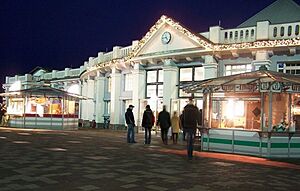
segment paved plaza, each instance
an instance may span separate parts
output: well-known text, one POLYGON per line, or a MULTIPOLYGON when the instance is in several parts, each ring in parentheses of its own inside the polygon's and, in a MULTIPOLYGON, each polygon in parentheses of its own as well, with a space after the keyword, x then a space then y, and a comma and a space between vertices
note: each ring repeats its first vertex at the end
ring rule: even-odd
POLYGON ((126 190, 135 191, 164 191, 168 190, 191 191, 235 190, 239 191, 250 190, 260 191, 264 190, 300 190, 300 159, 274 161, 255 157, 205 152, 199 152, 199 145, 197 145, 194 160, 187 160, 184 143, 163 145, 159 137, 154 135, 151 145, 143 145, 143 134, 137 135, 137 144, 126 144, 126 131, 98 130, 58 131, 28 130, 0 128, 0 191, 35 190, 52 191, 56 190, 87 191, 99 190, 108 191, 126 190))

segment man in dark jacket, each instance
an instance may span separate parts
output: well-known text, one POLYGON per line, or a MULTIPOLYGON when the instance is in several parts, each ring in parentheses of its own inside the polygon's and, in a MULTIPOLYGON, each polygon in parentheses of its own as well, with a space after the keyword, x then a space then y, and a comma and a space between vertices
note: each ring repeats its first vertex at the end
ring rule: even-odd
POLYGON ((161 132, 161 136, 163 143, 167 145, 168 139, 168 130, 171 125, 170 115, 169 112, 166 111, 166 107, 164 104, 163 109, 164 110, 160 112, 158 116, 157 125, 160 126, 161 132))
POLYGON ((127 143, 136 143, 135 138, 135 134, 134 130, 135 124, 134 116, 132 111, 134 107, 133 105, 129 105, 129 106, 125 114, 125 118, 127 126, 128 126, 127 139, 127 143))
POLYGON ((142 123, 142 127, 144 127, 145 131, 145 144, 150 144, 151 140, 151 130, 155 120, 154 117, 152 110, 150 109, 150 105, 148 105, 147 104, 146 109, 143 114, 142 123))
POLYGON ((185 129, 187 136, 187 154, 189 159, 192 159, 193 155, 194 140, 196 131, 197 125, 200 125, 200 116, 198 107, 194 105, 194 101, 191 97, 189 100, 189 102, 184 108, 182 116, 182 124, 184 129, 185 129))

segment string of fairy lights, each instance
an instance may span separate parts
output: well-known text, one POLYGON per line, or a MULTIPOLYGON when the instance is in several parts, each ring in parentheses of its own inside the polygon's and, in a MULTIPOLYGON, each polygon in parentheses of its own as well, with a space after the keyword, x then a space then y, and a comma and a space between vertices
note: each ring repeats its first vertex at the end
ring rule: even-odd
POLYGON ((163 25, 167 24, 171 26, 178 31, 187 36, 191 39, 199 44, 199 46, 205 48, 205 50, 212 52, 228 51, 246 49, 258 49, 263 48, 284 47, 288 46, 291 47, 296 46, 300 46, 300 37, 290 39, 270 40, 266 40, 253 42, 249 42, 230 44, 214 44, 209 41, 203 37, 197 34, 191 32, 172 19, 164 15, 150 28, 150 29, 146 34, 126 57, 122 58, 118 58, 96 64, 87 68, 87 72, 94 71, 104 67, 112 67, 121 62, 128 62, 132 58, 136 56, 144 46, 151 38, 163 25))

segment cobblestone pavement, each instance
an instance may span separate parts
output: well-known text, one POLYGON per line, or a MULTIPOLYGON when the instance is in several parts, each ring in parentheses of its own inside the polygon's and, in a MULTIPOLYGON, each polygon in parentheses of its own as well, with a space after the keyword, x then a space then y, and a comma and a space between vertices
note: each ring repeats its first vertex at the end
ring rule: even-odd
POLYGON ((125 138, 127 133, 123 131, 97 130, 58 131, 24 130, 0 128, 0 191, 27 190, 51 190, 94 191, 92 190, 115 191, 119 190, 142 191, 146 190, 155 191, 164 191, 168 190, 189 191, 239 190, 237 191, 252 190, 258 191, 263 190, 300 190, 300 164, 299 159, 289 161, 285 160, 275 161, 253 157, 224 154, 201 152, 196 152, 193 160, 187 160, 185 153, 185 146, 183 142, 176 144, 162 145, 160 139, 154 135, 151 145, 143 145, 143 134, 138 135, 136 144, 127 144, 125 138))

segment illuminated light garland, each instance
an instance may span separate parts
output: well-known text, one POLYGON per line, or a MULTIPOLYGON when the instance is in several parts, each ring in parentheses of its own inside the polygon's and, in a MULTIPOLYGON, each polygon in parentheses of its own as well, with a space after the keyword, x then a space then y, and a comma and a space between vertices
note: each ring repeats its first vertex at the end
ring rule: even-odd
POLYGON ((213 44, 209 42, 204 40, 199 36, 192 33, 190 31, 183 27, 177 22, 176 22, 170 18, 169 18, 164 15, 162 15, 160 19, 154 24, 146 34, 139 42, 134 48, 133 50, 128 56, 125 60, 127 60, 133 57, 138 53, 148 40, 152 37, 154 33, 158 30, 166 23, 168 24, 193 40, 199 43, 200 45, 201 46, 207 49, 213 49, 213 44))
POLYGON ((87 73, 105 67, 112 67, 116 64, 120 62, 126 62, 137 55, 137 54, 155 33, 166 23, 198 43, 208 51, 226 51, 244 49, 267 48, 277 47, 294 46, 300 46, 300 36, 292 39, 272 40, 259 41, 253 42, 249 42, 233 44, 221 44, 216 45, 204 39, 200 36, 192 33, 178 23, 164 15, 162 15, 160 19, 154 24, 146 34, 138 43, 131 52, 127 56, 123 58, 113 59, 109 61, 103 62, 87 68, 87 73))
POLYGON ((281 47, 292 46, 299 46, 300 44, 300 37, 298 37, 291 39, 273 40, 260 41, 244 43, 224 45, 214 45, 213 50, 216 51, 224 51, 233 50, 244 49, 263 48, 281 47))

